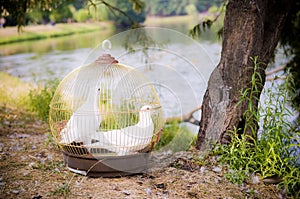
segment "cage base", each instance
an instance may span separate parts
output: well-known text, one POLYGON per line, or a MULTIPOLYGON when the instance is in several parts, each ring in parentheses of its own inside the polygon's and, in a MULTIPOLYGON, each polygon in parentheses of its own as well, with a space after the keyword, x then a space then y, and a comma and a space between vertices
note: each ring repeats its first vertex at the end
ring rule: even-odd
POLYGON ((139 153, 130 155, 120 156, 99 156, 96 158, 90 155, 82 156, 63 151, 63 155, 64 161, 67 166, 69 170, 75 173, 91 177, 119 177, 137 174, 144 173, 147 171, 149 164, 149 159, 150 153, 139 153))

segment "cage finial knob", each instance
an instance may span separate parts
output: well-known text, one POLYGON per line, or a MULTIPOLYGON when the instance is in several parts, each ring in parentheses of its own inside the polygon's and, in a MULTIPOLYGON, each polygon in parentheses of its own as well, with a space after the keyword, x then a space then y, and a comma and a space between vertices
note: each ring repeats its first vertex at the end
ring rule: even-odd
POLYGON ((110 64, 114 64, 118 63, 118 60, 117 60, 109 54, 103 54, 103 55, 99 57, 96 61, 96 62, 101 64, 105 64, 109 65, 110 64))

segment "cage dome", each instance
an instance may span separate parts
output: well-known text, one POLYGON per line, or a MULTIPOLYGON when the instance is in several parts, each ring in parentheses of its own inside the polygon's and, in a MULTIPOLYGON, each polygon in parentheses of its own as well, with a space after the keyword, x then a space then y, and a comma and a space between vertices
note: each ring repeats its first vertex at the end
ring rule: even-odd
POLYGON ((64 155, 64 159, 69 168, 80 172, 109 173, 118 170, 126 173, 133 172, 138 172, 143 169, 142 167, 147 164, 147 158, 148 154, 159 139, 163 121, 162 118, 162 108, 157 94, 154 87, 148 79, 140 72, 129 66, 121 64, 107 53, 99 57, 95 62, 78 67, 65 77, 59 84, 50 104, 49 123, 55 141, 60 147, 64 155))

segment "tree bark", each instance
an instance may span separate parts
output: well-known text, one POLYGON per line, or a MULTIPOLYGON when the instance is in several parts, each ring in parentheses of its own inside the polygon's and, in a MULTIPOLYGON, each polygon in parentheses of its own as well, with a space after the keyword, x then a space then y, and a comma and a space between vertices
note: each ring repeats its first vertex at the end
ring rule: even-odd
MULTIPOLYGON (((247 107, 247 103, 237 104, 239 100, 240 91, 249 87, 253 70, 253 63, 250 58, 257 56, 259 62, 263 63, 259 72, 263 78, 262 86, 264 85, 265 77, 265 70, 270 60, 274 55, 274 51, 277 45, 281 31, 290 8, 294 0, 231 0, 227 3, 223 30, 221 60, 211 75, 208 83, 208 87, 204 96, 200 125, 196 147, 201 150, 209 148, 216 142, 223 143, 230 142, 230 133, 235 127, 242 128, 245 126, 245 119, 243 115, 247 107)), ((255 100, 252 103, 257 107, 259 101, 255 100)), ((260 92, 258 98, 263 88, 261 85, 260 92)))

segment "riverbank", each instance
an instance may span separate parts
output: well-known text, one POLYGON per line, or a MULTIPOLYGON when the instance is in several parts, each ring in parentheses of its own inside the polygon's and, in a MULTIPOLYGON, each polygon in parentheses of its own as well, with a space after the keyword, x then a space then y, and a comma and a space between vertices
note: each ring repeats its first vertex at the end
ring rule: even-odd
POLYGON ((48 38, 58 37, 76 34, 92 32, 112 28, 112 24, 109 22, 99 22, 95 23, 75 23, 61 24, 57 24, 53 26, 49 25, 41 25, 27 26, 23 27, 23 31, 19 33, 17 27, 8 27, 0 29, 0 45, 31 40, 45 39, 48 38))
MULTIPOLYGON (((6 27, 0 29, 0 45, 21 42, 25 41, 45 39, 49 38, 66 36, 81 33, 89 33, 101 30, 109 29, 113 30, 115 29, 112 22, 108 21, 102 21, 104 22, 82 23, 71 23, 57 24, 53 26, 49 25, 35 25, 27 26, 23 27, 21 32, 18 32, 17 27, 6 27)), ((209 16, 207 13, 203 13, 196 17, 191 15, 177 16, 163 17, 147 16, 146 20, 144 23, 145 26, 152 27, 158 27, 169 28, 181 32, 185 34, 198 23, 205 18, 209 16)), ((212 32, 216 32, 215 28, 212 28, 212 32)), ((217 25, 217 29, 222 25, 217 25)), ((207 38, 208 36, 203 35, 207 38)), ((209 31, 207 32, 211 35, 209 31)))

